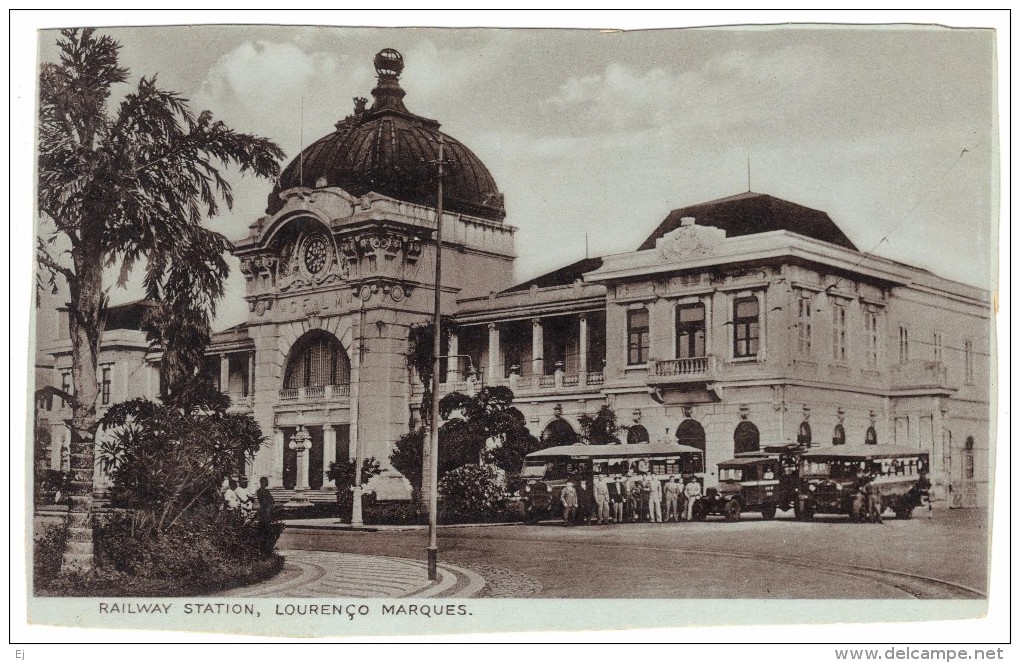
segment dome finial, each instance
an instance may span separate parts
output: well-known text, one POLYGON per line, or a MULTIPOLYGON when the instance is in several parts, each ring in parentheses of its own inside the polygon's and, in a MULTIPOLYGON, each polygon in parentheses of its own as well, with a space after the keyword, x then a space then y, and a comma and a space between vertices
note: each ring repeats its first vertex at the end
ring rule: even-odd
POLYGON ((391 48, 386 48, 377 53, 374 59, 374 65, 380 82, 387 79, 397 81, 404 68, 403 56, 396 50, 391 48))

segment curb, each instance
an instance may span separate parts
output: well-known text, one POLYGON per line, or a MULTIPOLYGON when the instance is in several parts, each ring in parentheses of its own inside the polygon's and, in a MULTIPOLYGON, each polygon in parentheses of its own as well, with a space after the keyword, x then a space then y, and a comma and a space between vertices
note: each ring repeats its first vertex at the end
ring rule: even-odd
MULTIPOLYGON (((366 526, 353 527, 348 524, 319 524, 313 523, 305 524, 299 520, 285 521, 286 529, 354 532, 402 532, 420 530, 427 530, 428 526, 424 525, 366 526)), ((439 525, 437 529, 476 528, 521 526, 525 523, 472 523, 439 525)))

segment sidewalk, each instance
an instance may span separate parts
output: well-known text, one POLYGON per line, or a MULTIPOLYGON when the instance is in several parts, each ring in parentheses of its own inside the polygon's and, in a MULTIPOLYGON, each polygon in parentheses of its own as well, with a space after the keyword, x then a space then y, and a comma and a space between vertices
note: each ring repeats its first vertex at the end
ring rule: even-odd
POLYGON ((220 593, 222 597, 307 598, 469 598, 478 596, 485 587, 485 581, 478 573, 453 565, 442 563, 438 565, 438 577, 436 581, 428 581, 426 562, 401 558, 311 550, 280 550, 286 561, 282 571, 275 577, 265 582, 220 593))
MULTIPOLYGON (((283 521, 288 529, 296 529, 377 532, 392 532, 426 530, 429 526, 416 524, 398 525, 365 525, 356 527, 334 517, 329 518, 307 519, 287 519, 283 521)), ((440 529, 520 526, 521 522, 506 522, 504 523, 478 523, 450 524, 438 525, 440 529)))

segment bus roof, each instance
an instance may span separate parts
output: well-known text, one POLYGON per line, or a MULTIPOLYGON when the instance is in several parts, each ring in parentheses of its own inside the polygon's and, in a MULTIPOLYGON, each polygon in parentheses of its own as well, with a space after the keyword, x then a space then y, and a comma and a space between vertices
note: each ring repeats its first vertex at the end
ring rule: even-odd
POLYGON ((763 462, 779 462, 775 456, 767 455, 745 456, 742 455, 734 458, 719 462, 717 467, 738 467, 759 464, 763 462))
POLYGON ((606 445, 590 445, 578 444, 552 447, 527 454, 526 459, 540 459, 554 457, 589 458, 606 458, 610 457, 623 458, 690 453, 704 454, 702 450, 695 447, 673 443, 650 443, 652 444, 606 445))
POLYGON ((813 448, 803 453, 801 457, 808 460, 829 459, 861 459, 886 458, 908 456, 928 455, 928 451, 914 447, 887 445, 839 445, 821 448, 813 448))

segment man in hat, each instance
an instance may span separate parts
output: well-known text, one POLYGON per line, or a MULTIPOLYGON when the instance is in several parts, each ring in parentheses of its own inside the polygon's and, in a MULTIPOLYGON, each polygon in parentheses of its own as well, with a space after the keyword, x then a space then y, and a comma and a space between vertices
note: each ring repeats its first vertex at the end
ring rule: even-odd
POLYGON ((679 515, 677 509, 680 496, 682 491, 682 487, 675 476, 670 476, 668 480, 663 487, 665 506, 664 522, 672 520, 676 523, 679 519, 679 515))
POLYGON ((634 479, 634 475, 633 471, 628 471, 624 482, 625 514, 625 518, 630 521, 635 522, 638 520, 638 499, 639 489, 634 479))
POLYGON ((695 477, 691 477, 685 487, 683 492, 685 500, 685 519, 689 521, 694 520, 694 510, 696 502, 702 497, 702 487, 695 477))
POLYGON ((609 505, 609 493, 605 476, 600 475, 595 477, 594 494, 594 498, 597 511, 598 524, 605 524, 611 521, 609 505))
POLYGON ((563 514, 564 526, 568 526, 573 524, 574 519, 578 504, 578 496, 575 488, 572 482, 568 481, 561 492, 561 501, 563 508, 563 514))

